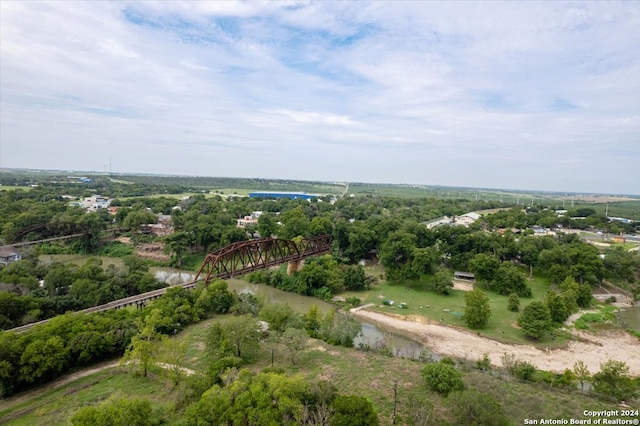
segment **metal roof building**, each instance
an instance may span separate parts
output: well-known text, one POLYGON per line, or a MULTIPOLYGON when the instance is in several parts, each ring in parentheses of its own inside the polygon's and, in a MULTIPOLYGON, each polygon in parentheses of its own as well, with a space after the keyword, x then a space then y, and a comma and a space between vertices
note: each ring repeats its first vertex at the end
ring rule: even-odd
POLYGON ((282 198, 295 199, 304 199, 309 200, 320 196, 317 194, 311 194, 304 192, 282 192, 260 191, 249 192, 249 198, 267 198, 278 199, 282 198))

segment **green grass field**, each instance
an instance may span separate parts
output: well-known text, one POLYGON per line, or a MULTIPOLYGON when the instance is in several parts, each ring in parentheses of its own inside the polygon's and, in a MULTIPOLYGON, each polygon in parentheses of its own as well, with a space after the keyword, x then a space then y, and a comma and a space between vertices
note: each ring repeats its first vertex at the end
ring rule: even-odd
POLYGON ((0 185, 0 192, 3 191, 21 190, 28 191, 32 189, 31 187, 27 186, 8 186, 0 185))
MULTIPOLYGON (((462 315, 465 308, 464 291, 454 290, 448 295, 443 295, 429 289, 430 276, 418 282, 401 282, 392 284, 386 281, 373 285, 370 290, 361 292, 346 292, 341 294, 342 297, 357 297, 361 299, 363 304, 373 303, 377 306, 369 309, 376 311, 392 313, 402 315, 418 315, 449 326, 466 328, 462 315), (394 300, 394 304, 390 307, 382 303, 384 299, 394 300), (398 304, 403 302, 407 304, 407 309, 399 309, 398 304)), ((477 330, 480 335, 509 343, 531 343, 517 326, 517 319, 523 308, 534 300, 544 298, 549 289, 548 280, 534 276, 533 280, 526 280, 533 293, 533 298, 520 298, 520 312, 512 312, 507 309, 508 296, 502 296, 490 290, 482 289, 489 298, 492 313, 487 329, 477 330)), ((534 344, 545 347, 562 347, 566 342, 567 334, 557 331, 534 344)), ((380 268, 366 268, 370 275, 379 276, 380 268)))

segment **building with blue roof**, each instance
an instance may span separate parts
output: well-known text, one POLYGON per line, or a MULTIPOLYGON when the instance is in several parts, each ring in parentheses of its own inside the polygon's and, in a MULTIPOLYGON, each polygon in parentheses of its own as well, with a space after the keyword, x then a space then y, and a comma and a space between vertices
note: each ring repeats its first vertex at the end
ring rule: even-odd
POLYGON ((302 199, 309 200, 321 196, 317 194, 311 194, 304 192, 284 192, 262 191, 255 191, 249 193, 249 198, 259 198, 280 199, 284 198, 291 199, 302 199))

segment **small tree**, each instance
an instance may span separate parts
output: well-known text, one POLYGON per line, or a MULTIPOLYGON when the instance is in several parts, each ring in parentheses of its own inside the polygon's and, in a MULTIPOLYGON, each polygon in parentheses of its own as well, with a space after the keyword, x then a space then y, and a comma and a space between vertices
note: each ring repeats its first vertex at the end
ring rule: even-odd
POLYGON ((473 329, 481 329, 486 327, 490 316, 491 316, 491 311, 489 303, 489 298, 479 289, 474 289, 474 290, 466 293, 465 296, 466 308, 465 306, 464 320, 467 325, 468 326, 473 329))
POLYGON ((491 370, 491 362, 489 358, 488 353, 484 353, 482 358, 477 360, 476 363, 476 368, 480 370, 485 371, 491 370))
POLYGON ((344 286, 346 290, 351 291, 356 291, 365 289, 366 285, 366 279, 364 269, 361 265, 351 265, 346 268, 344 278, 344 286))
POLYGON ((565 303, 564 299, 555 292, 552 291, 547 294, 547 306, 549 310, 551 317, 552 321, 557 324, 561 324, 569 318, 570 313, 565 303))
POLYGON ((228 356, 235 356, 247 362, 253 359, 259 349, 259 334, 258 325, 256 319, 250 316, 233 316, 222 322, 217 322, 212 325, 210 329, 207 344, 209 352, 216 358, 228 356))
POLYGON ((527 285, 525 276, 514 264, 504 263, 497 270, 494 277, 493 284, 500 295, 506 295, 512 293, 512 292, 517 294, 521 297, 531 297, 532 293, 530 287, 527 285))
POLYGON ((575 363, 573 367, 573 371, 576 377, 580 384, 582 390, 584 391, 584 383, 588 381, 592 377, 586 365, 583 361, 580 360, 575 363))
POLYGON ((132 370, 138 365, 144 378, 147 377, 148 369, 155 364, 159 350, 159 343, 167 337, 157 332, 157 327, 161 322, 161 311, 155 308, 139 325, 139 333, 132 337, 131 342, 120 362, 121 365, 128 364, 132 370))
POLYGON ((593 380, 594 390, 599 393, 615 397, 619 400, 627 400, 633 397, 635 393, 635 385, 632 379, 629 375, 629 367, 625 362, 613 360, 610 360, 601 365, 601 371, 593 375, 593 380))
POLYGON ((372 403, 367 399, 361 396, 351 395, 339 395, 332 401, 331 408, 335 411, 331 423, 332 426, 375 426, 379 425, 378 417, 372 403))
POLYGON ((464 383, 462 379, 462 375, 452 364, 439 362, 437 363, 430 363, 425 366, 422 371, 422 375, 431 389, 439 393, 448 394, 453 391, 459 391, 464 389, 464 383))
POLYGON ((582 308, 586 308, 590 307, 593 299, 593 297, 590 285, 588 283, 584 283, 579 286, 579 288, 576 301, 578 306, 582 308))
POLYGON ((452 407, 455 407, 454 413, 456 424, 462 425, 487 426, 506 426, 512 423, 505 414, 503 408, 498 401, 489 395, 473 389, 469 389, 461 392, 456 392, 451 395, 451 401, 452 407))
POLYGON ((520 304, 519 298, 517 294, 512 292, 509 296, 508 301, 508 310, 514 312, 519 312, 520 304))
POLYGON ((308 338, 306 331, 300 329, 292 328, 287 328, 283 334, 282 341, 288 349, 290 354, 290 359, 293 365, 297 364, 296 363, 296 356, 300 353, 306 349, 308 338))
POLYGON ((187 347, 187 342, 184 340, 176 338, 170 339, 168 338, 163 340, 160 349, 159 359, 165 364, 163 367, 168 373, 174 385, 178 385, 184 377, 187 370, 181 365, 185 362, 187 347))
POLYGON ((433 285, 435 290, 439 293, 444 295, 448 295, 453 287, 453 281, 450 273, 445 270, 440 270, 434 275, 433 285))
POLYGON ((552 327, 551 315, 547 306, 542 301, 534 301, 525 307, 522 313, 517 320, 518 324, 523 330, 526 336, 535 340, 542 338, 552 327))

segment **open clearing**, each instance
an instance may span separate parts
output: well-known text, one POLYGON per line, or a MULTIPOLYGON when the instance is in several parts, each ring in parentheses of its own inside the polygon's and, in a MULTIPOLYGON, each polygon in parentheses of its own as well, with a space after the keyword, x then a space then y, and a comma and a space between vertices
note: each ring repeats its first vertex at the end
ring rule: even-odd
POLYGON ((520 360, 529 362, 539 369, 557 372, 561 372, 568 368, 572 369, 576 361, 583 361, 592 373, 600 371, 600 365, 611 359, 623 361, 629 365, 629 372, 634 376, 640 376, 640 345, 638 339, 622 331, 609 331, 605 333, 590 333, 578 331, 571 332, 577 339, 568 342, 567 347, 563 349, 542 349, 529 345, 503 343, 464 329, 444 326, 420 316, 401 316, 396 314, 375 312, 364 309, 355 312, 356 317, 376 323, 408 335, 426 345, 435 353, 473 361, 481 359, 486 352, 494 365, 501 366, 501 356, 505 353, 515 354, 520 360))

